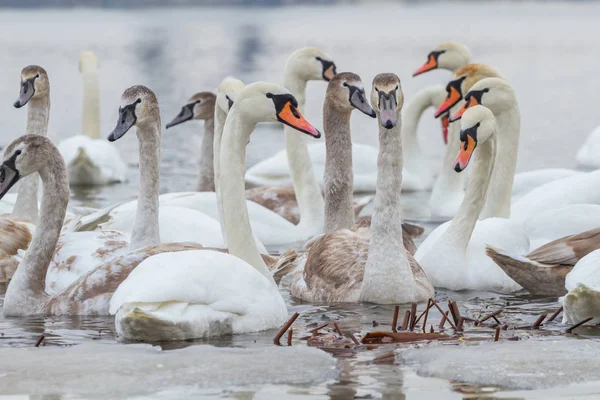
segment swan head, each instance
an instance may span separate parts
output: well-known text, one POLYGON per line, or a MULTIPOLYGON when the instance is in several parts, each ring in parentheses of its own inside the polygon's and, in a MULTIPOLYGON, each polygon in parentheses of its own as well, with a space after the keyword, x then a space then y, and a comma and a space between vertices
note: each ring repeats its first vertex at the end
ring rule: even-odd
POLYGON ((400 80, 396 74, 390 73, 383 73, 377 75, 374 79, 372 85, 371 98, 371 102, 382 126, 388 129, 393 128, 398 122, 404 99, 400 80))
POLYGON ((452 71, 455 71, 463 67, 471 62, 472 55, 468 47, 460 43, 453 41, 449 41, 438 44, 428 55, 426 62, 418 69, 413 73, 413 77, 435 69, 444 69, 452 71))
POLYGON ((117 124, 112 133, 108 136, 108 140, 112 142, 117 140, 123 136, 132 126, 147 126, 156 124, 160 125, 160 116, 158 102, 156 96, 153 91, 146 87, 141 85, 135 85, 125 90, 121 98, 121 104, 119 108, 119 114, 117 124))
POLYGON ((99 66, 98 59, 96 55, 93 51, 85 51, 80 54, 79 63, 79 72, 83 74, 88 73, 92 73, 97 71, 99 66))
POLYGON ((322 80, 329 81, 337 74, 337 68, 331 57, 320 50, 312 47, 307 47, 294 51, 288 58, 284 69, 286 74, 292 74, 304 81, 317 80, 322 80))
POLYGON ((43 136, 30 134, 26 134, 13 141, 5 150, 0 167, 0 199, 22 178, 43 169, 51 159, 58 159, 64 162, 51 140, 43 136))
POLYGON ((459 120, 466 110, 477 105, 482 105, 490 109, 496 115, 497 115, 509 109, 514 108, 517 103, 516 97, 513 88, 508 82, 501 78, 485 78, 474 84, 464 97, 465 102, 461 108, 452 116, 451 121, 459 120))
POLYGON ((247 86, 240 92, 231 109, 230 113, 242 114, 245 119, 254 123, 265 122, 280 122, 293 128, 299 131, 310 135, 316 138, 320 138, 321 133, 303 117, 298 108, 298 103, 295 97, 286 89, 279 85, 263 82, 256 82, 247 86))
POLYGON ((14 107, 20 108, 27 104, 32 98, 40 98, 49 95, 49 81, 47 73, 42 67, 35 65, 31 65, 24 68, 21 73, 20 93, 18 99, 14 102, 14 107))
POLYGON ((460 149, 456 159, 454 168, 456 172, 461 172, 467 167, 473 153, 478 144, 484 143, 492 137, 496 130, 496 121, 492 112, 484 106, 479 105, 471 108, 464 113, 461 120, 460 145, 460 149))
POLYGON ((327 88, 325 102, 335 109, 341 112, 351 112, 354 108, 373 118, 376 118, 376 113, 368 102, 363 84, 360 77, 356 74, 348 72, 343 72, 334 76, 329 83, 327 88))
POLYGON ((436 118, 448 112, 453 106, 457 104, 476 82, 489 77, 502 77, 500 73, 492 66, 485 64, 469 64, 456 72, 454 79, 447 84, 446 89, 447 95, 444 101, 439 107, 435 114, 436 118))
POLYGON ((166 129, 193 119, 204 120, 213 119, 216 100, 216 95, 210 92, 201 92, 192 96, 182 108, 180 112, 171 122, 166 125, 166 129))
POLYGON ((244 89, 245 85, 242 81, 233 77, 226 77, 219 85, 217 92, 216 104, 221 110, 227 114, 233 105, 233 104, 240 92, 244 89))

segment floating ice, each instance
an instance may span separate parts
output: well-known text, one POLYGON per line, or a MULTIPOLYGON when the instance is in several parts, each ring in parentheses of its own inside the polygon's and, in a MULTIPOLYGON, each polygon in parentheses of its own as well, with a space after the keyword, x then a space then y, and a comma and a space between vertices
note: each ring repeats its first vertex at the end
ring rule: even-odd
POLYGON ((480 385, 490 385, 513 389, 530 389, 547 388, 585 382, 600 381, 600 343, 589 340, 525 340, 517 342, 508 342, 473 344, 464 344, 457 346, 441 345, 433 347, 402 351, 398 352, 399 357, 410 366, 414 367, 419 375, 430 376, 480 385))
POLYGON ((70 347, 14 348, 0 349, 0 357, 3 361, 0 373, 0 385, 3 394, 45 394, 60 393, 92 396, 102 394, 106 399, 130 395, 142 395, 175 388, 188 392, 210 388, 250 387, 255 385, 315 383, 337 378, 338 372, 335 359, 323 351, 303 346, 255 348, 222 348, 205 345, 167 351, 148 345, 125 345, 84 344, 70 347))

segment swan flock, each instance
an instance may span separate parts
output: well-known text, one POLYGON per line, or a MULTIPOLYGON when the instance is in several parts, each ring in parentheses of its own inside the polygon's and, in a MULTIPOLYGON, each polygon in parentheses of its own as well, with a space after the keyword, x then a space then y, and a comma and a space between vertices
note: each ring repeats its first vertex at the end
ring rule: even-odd
POLYGON ((600 170, 594 147, 600 134, 594 130, 576 157, 577 164, 589 171, 552 168, 516 173, 521 124, 518 98, 508 78, 493 66, 475 60, 467 45, 448 41, 433 47, 413 77, 441 68, 453 74, 445 83, 426 87, 407 99, 398 75, 384 71, 368 82, 353 72, 341 72, 333 57, 312 46, 291 52, 282 70, 283 86, 266 82, 247 83, 227 75, 213 91, 201 90, 180 102, 181 111, 163 126, 170 131, 195 120, 203 123, 197 168, 197 184, 185 192, 159 193, 161 144, 164 139, 159 100, 149 87, 138 85, 127 88, 113 106, 119 115, 111 133, 100 130, 100 86, 98 57, 91 51, 80 53, 79 68, 83 81, 82 131, 56 144, 48 134, 50 114, 50 75, 42 66, 30 65, 22 69, 16 108, 28 108, 25 132, 5 148, 0 167, 0 280, 8 282, 3 307, 3 315, 18 317, 37 315, 114 315, 116 331, 122 339, 153 342, 195 339, 280 328, 290 314, 278 283, 285 278, 293 299, 320 304, 347 303, 403 304, 435 298, 437 288, 508 293, 527 291, 536 295, 561 296, 565 323, 600 322, 600 217, 600 170), (117 184, 139 178, 137 199, 98 210, 69 209, 70 187, 117 184), (258 123, 280 124, 285 149, 246 169, 246 148, 258 123), (410 222, 401 197, 422 191, 432 221, 444 220, 416 247, 414 240, 423 234, 423 228, 410 222), (441 124, 439 133, 423 138, 445 143, 444 157, 438 162, 428 160, 419 146, 419 119, 431 107, 441 124), (310 81, 323 88, 323 127, 316 127, 304 117, 307 85, 310 81), (352 140, 351 116, 371 121, 374 146, 355 144, 352 140), (124 163, 119 147, 124 136, 137 138, 139 169, 124 163), (268 253, 273 249, 287 250, 276 256, 268 253))

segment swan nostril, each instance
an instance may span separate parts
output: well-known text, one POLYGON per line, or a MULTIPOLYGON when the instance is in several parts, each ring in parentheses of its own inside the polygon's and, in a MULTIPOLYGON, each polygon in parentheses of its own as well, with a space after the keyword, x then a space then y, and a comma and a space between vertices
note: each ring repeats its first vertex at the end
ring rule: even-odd
POLYGON ((387 129, 391 129, 393 126, 393 124, 391 120, 387 120, 385 126, 387 129))

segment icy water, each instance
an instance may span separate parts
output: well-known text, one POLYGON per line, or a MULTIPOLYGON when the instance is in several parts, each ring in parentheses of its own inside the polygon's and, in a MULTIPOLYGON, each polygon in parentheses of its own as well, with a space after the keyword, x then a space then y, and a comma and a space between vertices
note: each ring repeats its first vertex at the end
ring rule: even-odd
MULTIPOLYGON (((413 79, 410 74, 425 61, 425 56, 434 45, 445 40, 460 40, 470 47, 476 60, 496 66, 515 88, 521 108, 522 128, 518 167, 520 171, 542 167, 574 167, 574 155, 588 133, 598 124, 596 95, 600 89, 597 26, 600 4, 523 4, 510 3, 413 6, 378 5, 355 7, 286 8, 273 10, 219 9, 100 11, 0 11, 0 50, 4 56, 0 68, 0 104, 4 106, 0 119, 0 145, 5 145, 24 132, 26 112, 11 107, 18 94, 20 68, 37 63, 49 71, 52 103, 49 134, 56 141, 78 132, 81 124, 81 81, 76 64, 81 50, 95 50, 101 62, 102 129, 107 135, 115 125, 120 95, 125 88, 135 84, 145 84, 157 92, 163 123, 175 116, 186 99, 198 91, 213 90, 225 75, 234 75, 246 81, 267 80, 281 83, 285 59, 293 50, 306 45, 317 46, 334 57, 339 70, 359 73, 368 89, 375 74, 392 71, 400 75, 407 100, 425 85, 445 82, 450 74, 441 70, 413 79)), ((175 391, 171 395, 149 394, 140 388, 137 398, 335 398, 437 399, 482 398, 549 398, 542 392, 511 393, 502 388, 464 385, 456 382, 420 377, 401 363, 371 363, 374 358, 395 349, 389 345, 373 350, 364 350, 351 357, 338 357, 339 378, 296 385, 273 384, 256 387, 198 389, 188 396, 175 391)), ((4 319, 0 315, 0 347, 32 347, 43 332, 45 346, 66 346, 92 342, 117 344, 112 318, 44 318, 4 319)), ((394 307, 365 305, 323 306, 300 304, 290 299, 284 284, 290 313, 302 312, 294 327, 294 346, 306 346, 301 337, 311 326, 337 320, 344 332, 364 333, 376 329, 389 330, 394 307), (382 325, 374 329, 373 320, 382 325)), ((202 133, 202 124, 188 123, 163 133, 161 183, 161 192, 193 190, 196 177, 196 148, 202 133)), ((556 309, 556 299, 533 299, 526 296, 499 296, 491 294, 438 292, 437 301, 456 299, 464 315, 475 317, 503 307, 502 321, 514 325, 530 325, 540 313, 556 309)), ((134 198, 137 190, 137 144, 135 135, 129 134, 117 143, 130 166, 130 183, 73 192, 73 204, 98 207, 134 198)), ((281 129, 268 125, 259 127, 252 137, 248 150, 249 165, 283 148, 281 129)), ((275 331, 251 335, 242 335, 205 341, 169 344, 168 349, 206 343, 221 347, 270 348, 275 331)), ((424 116, 419 133, 421 144, 432 161, 438 163, 443 149, 439 125, 429 110, 424 116)), ((353 116, 353 138, 358 142, 378 146, 375 122, 359 114, 353 116)), ((319 127, 325 83, 317 82, 309 84, 306 117, 319 127)), ((407 198, 407 219, 416 218, 425 213, 421 194, 407 198)), ((566 328, 556 321, 543 328, 556 336, 566 328)), ((579 331, 588 340, 597 340, 598 331, 586 328, 579 331)), ((79 398, 68 391, 47 398, 79 398)), ((555 391, 551 396, 568 398, 572 391, 555 391)), ((473 334, 489 341, 494 331, 473 334)), ((440 318, 435 310, 430 315, 435 325, 440 318)), ((30 393, 44 392, 37 388, 30 393)))

